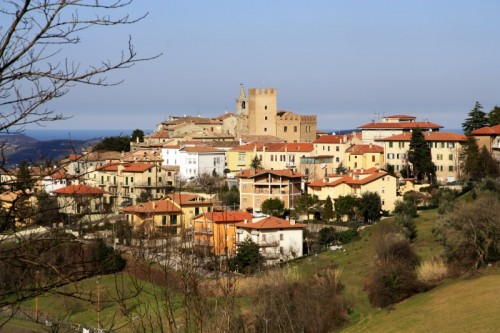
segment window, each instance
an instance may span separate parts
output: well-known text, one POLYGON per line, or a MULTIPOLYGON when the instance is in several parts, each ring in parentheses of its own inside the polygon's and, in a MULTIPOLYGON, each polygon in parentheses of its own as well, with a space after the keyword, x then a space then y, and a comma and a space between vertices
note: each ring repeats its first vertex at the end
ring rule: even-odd
POLYGON ((336 146, 336 151, 339 152, 340 148, 339 146, 336 146))
POLYGON ((264 128, 264 132, 267 132, 267 128, 264 128))
POLYGON ((263 118, 266 120, 269 118, 266 116, 263 118))
POLYGON ((170 218, 170 224, 172 225, 176 225, 177 223, 177 215, 171 215, 170 218))
MULTIPOLYGON (((268 105, 264 106, 264 109, 267 110, 267 106, 268 105)), ((267 116, 266 119, 267 121, 267 116)))
POLYGON ((453 172, 454 170, 454 166, 450 165, 448 168, 449 173, 450 172, 453 172))
POLYGON ((195 207, 195 214, 196 216, 199 215, 200 211, 199 207, 195 207))
POLYGON ((394 153, 388 153, 387 156, 388 159, 394 159, 394 153))
POLYGON ((266 234, 262 234, 262 241, 265 242, 266 240, 266 234))
POLYGON ((284 240, 284 236, 281 232, 280 234, 280 241, 283 241, 284 240))
POLYGON ((449 160, 452 161, 453 159, 453 154, 449 154, 449 160))
POLYGON ((284 131, 286 134, 287 130, 287 126, 284 126, 284 131))
POLYGON ((372 162, 375 162, 375 156, 373 154, 372 158, 372 162))
POLYGON ((165 216, 162 216, 162 224, 163 226, 167 225, 167 216, 163 215, 165 216))
POLYGON ((297 132, 297 126, 294 126, 294 132, 297 132))
POLYGON ((340 162, 340 158, 339 157, 335 157, 337 158, 335 159, 338 164, 340 162))
POLYGON ((245 198, 247 197, 243 198, 243 204, 246 204, 247 202, 247 198, 245 198))
POLYGON ((437 154, 437 160, 442 160, 443 159, 443 155, 441 154, 437 154))
POLYGON ((392 148, 393 146, 393 142, 389 142, 389 148, 392 148))

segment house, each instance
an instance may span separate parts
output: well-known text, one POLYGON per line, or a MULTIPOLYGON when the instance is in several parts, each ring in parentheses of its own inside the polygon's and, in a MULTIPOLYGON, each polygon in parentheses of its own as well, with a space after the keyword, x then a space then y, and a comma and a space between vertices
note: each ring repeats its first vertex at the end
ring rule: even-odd
POLYGON ((341 196, 353 195, 359 197, 365 192, 377 192, 381 198, 382 209, 386 211, 393 211, 397 197, 397 178, 385 171, 374 168, 366 169, 351 170, 346 174, 331 174, 324 178, 308 184, 309 194, 317 195, 320 200, 325 200, 329 196, 334 201, 341 196))
POLYGON ((227 167, 233 174, 245 169, 249 169, 256 156, 260 161, 262 169, 301 169, 300 162, 302 158, 311 156, 313 149, 313 143, 293 143, 275 142, 271 143, 264 142, 250 143, 233 148, 227 152, 227 167))
MULTIPOLYGON (((42 177, 41 182, 41 189, 47 193, 51 194, 55 190, 71 185, 72 176, 67 175, 65 168, 59 168, 42 177)), ((75 182, 78 183, 77 179, 75 182)))
POLYGON ((242 171, 235 176, 239 179, 240 206, 249 209, 260 209, 261 205, 266 199, 277 198, 283 201, 286 209, 290 209, 293 205, 294 200, 302 193, 304 175, 291 169, 281 170, 255 170, 251 169, 242 171))
POLYGON ((95 152, 90 152, 79 155, 80 154, 72 154, 66 159, 62 160, 62 165, 65 165, 67 172, 69 175, 81 177, 81 181, 88 179, 88 174, 96 169, 96 168, 110 163, 119 162, 123 155, 119 152, 113 151, 97 151, 95 152))
POLYGON ((216 172, 219 175, 223 175, 225 167, 225 151, 220 149, 210 147, 206 145, 198 144, 181 143, 179 144, 171 144, 163 146, 161 150, 161 154, 164 161, 164 165, 175 165, 179 167, 179 177, 186 179, 192 179, 200 175, 205 174, 211 175, 216 172))
POLYGON ((102 188, 106 193, 104 197, 106 205, 113 206, 120 205, 125 202, 132 204, 136 202, 139 197, 147 195, 150 198, 158 199, 163 197, 173 185, 173 176, 168 176, 169 172, 162 167, 156 164, 147 162, 126 163, 122 162, 117 162, 100 166, 90 173, 88 182, 94 186, 102 188))
POLYGON ((346 155, 344 164, 347 170, 354 169, 360 169, 381 168, 385 166, 384 159, 384 148, 380 146, 371 143, 369 144, 354 144, 345 150, 346 155))
POLYGON ((67 215, 69 219, 68 223, 76 222, 73 218, 81 221, 82 219, 91 222, 101 219, 109 212, 104 209, 103 201, 103 197, 105 193, 102 189, 83 184, 76 185, 71 185, 51 191, 57 198, 60 212, 67 215))
POLYGON ((482 146, 485 146, 491 154, 493 158, 495 158, 500 164, 500 124, 494 126, 488 127, 483 127, 472 131, 472 134, 477 141, 480 150, 482 146))
POLYGON ((410 133, 414 129, 418 128, 423 132, 438 132, 443 126, 427 121, 416 121, 416 117, 409 115, 391 115, 389 116, 384 116, 381 121, 373 121, 370 123, 362 125, 358 127, 362 133, 362 139, 363 143, 368 144, 392 136, 406 133, 410 133))
MULTIPOLYGON (((431 149, 432 160, 436 167, 436 177, 438 182, 442 183, 453 182, 460 178, 460 153, 462 148, 462 144, 466 141, 466 135, 450 132, 434 132, 428 131, 423 133, 425 140, 431 149)), ((411 131, 405 133, 384 138, 376 141, 384 145, 385 160, 386 168, 393 165, 395 173, 400 175, 402 170, 406 167, 411 167, 408 158, 408 152, 412 135, 411 131)))
POLYGON ((266 264, 270 264, 282 261, 286 261, 303 255, 303 231, 306 225, 297 223, 293 220, 287 220, 272 216, 258 219, 254 218, 253 220, 247 219, 241 222, 235 224, 236 230, 236 242, 237 244, 249 238, 259 246, 259 251, 266 260, 266 264))
POLYGON ((183 231, 187 230, 191 230, 192 220, 196 215, 212 211, 213 203, 201 196, 194 194, 185 194, 176 193, 165 195, 164 199, 141 203, 123 208, 122 210, 126 215, 126 220, 131 223, 134 228, 142 227, 150 231, 156 230, 166 234, 179 234, 183 231))
POLYGON ((194 248, 205 253, 211 253, 218 255, 230 256, 236 254, 236 231, 235 224, 242 222, 251 220, 254 216, 247 212, 229 211, 231 212, 213 212, 201 214, 193 219, 193 244, 194 248))

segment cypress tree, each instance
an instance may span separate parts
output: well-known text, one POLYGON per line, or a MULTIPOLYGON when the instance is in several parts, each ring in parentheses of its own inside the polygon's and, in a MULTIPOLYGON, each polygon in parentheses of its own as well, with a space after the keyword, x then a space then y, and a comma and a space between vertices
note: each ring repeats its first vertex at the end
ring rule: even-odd
POLYGON ((408 161, 412 164, 413 170, 413 175, 417 180, 421 181, 427 178, 431 183, 435 170, 435 166, 432 161, 431 150, 426 141, 424 135, 418 127, 412 133, 408 155, 408 161))

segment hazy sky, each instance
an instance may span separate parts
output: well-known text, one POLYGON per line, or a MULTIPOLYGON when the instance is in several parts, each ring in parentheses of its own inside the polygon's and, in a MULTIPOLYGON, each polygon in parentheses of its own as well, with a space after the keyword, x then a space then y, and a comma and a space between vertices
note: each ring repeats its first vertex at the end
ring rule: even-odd
POLYGON ((476 101, 480 101, 487 112, 500 101, 500 1, 496 0, 428 0, 383 1, 365 0, 327 0, 323 1, 265 0, 240 1, 236 0, 137 0, 129 10, 131 14, 150 13, 146 19, 132 26, 108 28, 84 35, 81 47, 67 52, 81 57, 83 63, 97 59, 112 59, 117 57, 131 35, 138 53, 145 57, 163 53, 160 58, 113 74, 112 78, 126 79, 122 85, 110 88, 80 87, 51 105, 52 109, 74 117, 63 122, 48 124, 48 128, 61 129, 151 129, 170 115, 191 115, 216 116, 226 111, 233 112, 241 83, 247 87, 273 87, 278 89, 278 108, 304 114, 317 114, 319 129, 350 129, 366 123, 379 116, 393 114, 409 114, 438 123, 448 128, 458 128, 476 101))

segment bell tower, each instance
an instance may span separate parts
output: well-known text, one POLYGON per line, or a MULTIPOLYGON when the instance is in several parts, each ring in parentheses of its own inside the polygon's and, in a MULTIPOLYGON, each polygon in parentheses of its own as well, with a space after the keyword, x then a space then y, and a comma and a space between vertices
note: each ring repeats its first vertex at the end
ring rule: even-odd
POLYGON ((245 135, 249 134, 249 125, 248 121, 249 111, 248 113, 249 108, 248 99, 246 96, 244 87, 242 82, 240 85, 240 92, 239 96, 236 100, 236 114, 238 122, 236 135, 237 139, 241 139, 241 135, 245 135))

